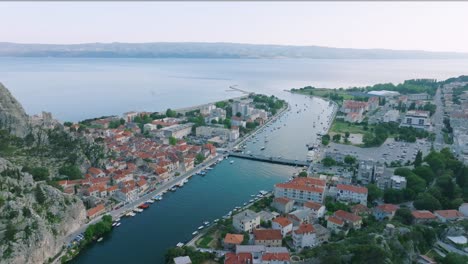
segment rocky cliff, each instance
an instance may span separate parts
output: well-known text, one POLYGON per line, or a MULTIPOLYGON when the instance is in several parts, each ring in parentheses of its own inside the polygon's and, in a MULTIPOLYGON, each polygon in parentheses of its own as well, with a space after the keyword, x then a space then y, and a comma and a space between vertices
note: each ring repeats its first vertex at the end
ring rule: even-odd
POLYGON ((4 129, 8 131, 12 134, 20 137, 24 137, 29 131, 29 119, 22 106, 11 94, 5 87, 1 82, 0 85, 0 129, 4 129))
POLYGON ((2 242, 0 246, 0 263, 43 263, 57 254, 62 249, 64 238, 79 228, 85 222, 86 216, 84 205, 78 198, 64 193, 46 184, 35 182, 30 174, 22 172, 15 166, 4 159, 0 158, 0 237, 2 242))
POLYGON ((83 151, 88 149, 90 145, 71 140, 62 127, 51 129, 44 127, 30 125, 29 118, 20 104, 2 84, 0 84, 0 264, 7 263, 44 263, 58 254, 61 250, 68 235, 76 231, 86 221, 86 210, 81 200, 73 195, 66 194, 54 187, 54 179, 60 178, 52 166, 57 166, 63 163, 62 159, 68 159, 72 154, 76 163, 85 162, 90 163, 83 151), (38 166, 50 172, 49 176, 38 178, 28 173, 24 166, 38 166))

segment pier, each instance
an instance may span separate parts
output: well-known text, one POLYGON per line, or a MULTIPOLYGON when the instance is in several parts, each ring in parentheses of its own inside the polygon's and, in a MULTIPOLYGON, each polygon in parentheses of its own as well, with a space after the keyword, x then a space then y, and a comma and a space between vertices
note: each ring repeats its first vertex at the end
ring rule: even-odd
POLYGON ((310 164, 308 161, 294 160, 275 157, 268 157, 260 155, 246 154, 239 153, 233 152, 231 152, 227 154, 229 157, 233 157, 245 159, 258 161, 271 163, 284 165, 295 166, 307 166, 307 168, 310 164))

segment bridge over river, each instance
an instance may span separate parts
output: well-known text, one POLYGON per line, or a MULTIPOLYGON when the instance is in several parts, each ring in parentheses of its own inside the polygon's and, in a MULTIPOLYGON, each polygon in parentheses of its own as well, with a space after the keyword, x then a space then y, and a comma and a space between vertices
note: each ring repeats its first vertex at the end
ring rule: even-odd
POLYGON ((233 157, 258 161, 271 163, 284 165, 295 166, 307 166, 307 168, 310 164, 310 162, 306 161, 287 159, 276 157, 268 157, 260 155, 249 154, 245 154, 236 152, 230 152, 229 151, 228 156, 233 157))

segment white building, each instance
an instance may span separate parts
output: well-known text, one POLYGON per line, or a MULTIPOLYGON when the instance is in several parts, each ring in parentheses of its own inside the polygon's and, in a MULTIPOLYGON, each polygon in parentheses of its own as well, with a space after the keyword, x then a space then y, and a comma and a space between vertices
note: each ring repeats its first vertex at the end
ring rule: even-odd
POLYGON ((208 126, 201 126, 196 128, 196 135, 199 136, 209 138, 219 136, 222 140, 229 141, 234 141, 239 138, 239 129, 234 127, 231 129, 227 129, 222 127, 208 126))
POLYGON ((250 210, 245 210, 233 216, 233 225, 236 230, 243 232, 251 232, 252 230, 260 225, 260 216, 256 213, 250 210))
POLYGON ((466 217, 468 217, 468 203, 463 203, 463 204, 459 206, 459 212, 463 214, 466 217))
POLYGON ((280 230, 283 237, 283 238, 292 231, 293 227, 293 224, 288 218, 284 217, 276 217, 272 222, 272 229, 280 230))
POLYGON ((382 118, 382 122, 388 123, 389 122, 398 122, 400 118, 400 114, 398 110, 390 110, 386 112, 382 118))
POLYGON ((356 186, 350 185, 338 184, 336 188, 337 190, 336 198, 341 201, 352 202, 361 203, 359 204, 367 205, 367 196, 368 192, 367 188, 363 187, 356 186))
POLYGON ((314 227, 310 224, 301 224, 297 229, 293 231, 293 242, 294 246, 297 250, 301 250, 305 247, 313 247, 317 245, 318 243, 314 227))
POLYGON ((393 175, 390 179, 391 184, 390 184, 392 189, 401 190, 406 188, 406 184, 407 184, 406 178, 401 176, 393 175))
POLYGON ((326 211, 326 207, 319 203, 310 201, 304 203, 304 208, 309 209, 312 211, 312 217, 316 219, 320 218, 324 216, 326 211))
POLYGON ((324 199, 325 193, 325 189, 326 181, 316 178, 298 177, 287 183, 280 183, 275 185, 275 197, 284 197, 297 201, 295 202, 303 203, 308 201, 312 201, 322 203, 324 199))
POLYGON ((401 126, 418 128, 423 129, 428 129, 430 126, 430 119, 429 121, 430 114, 428 111, 412 110, 411 111, 407 111, 401 123, 401 126))
POLYGON ((167 127, 161 129, 161 130, 164 134, 165 137, 173 137, 179 139, 181 139, 186 136, 190 134, 193 126, 195 124, 191 123, 185 123, 187 124, 174 125, 167 127))
POLYGON ((157 130, 157 125, 149 123, 145 124, 144 123, 143 130, 146 131, 150 131, 157 130))
POLYGON ((205 105, 201 107, 200 112, 202 115, 206 115, 211 113, 212 110, 216 109, 216 106, 213 104, 207 104, 209 105, 205 105))

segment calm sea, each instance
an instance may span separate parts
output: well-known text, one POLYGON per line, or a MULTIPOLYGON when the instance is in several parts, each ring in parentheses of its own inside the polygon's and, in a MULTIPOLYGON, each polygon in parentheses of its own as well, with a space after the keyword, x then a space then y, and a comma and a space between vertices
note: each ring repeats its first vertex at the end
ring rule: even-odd
POLYGON ((411 78, 433 78, 442 79, 468 73, 468 60, 354 60, 266 59, 110 59, 54 58, 0 58, 0 82, 7 86, 23 105, 29 114, 38 113, 43 110, 49 111, 62 121, 68 120, 75 121, 96 116, 118 114, 131 110, 161 111, 170 107, 175 108, 184 107, 218 100, 228 97, 241 95, 237 92, 227 92, 229 86, 235 85, 244 90, 280 95, 282 90, 309 85, 320 87, 346 87, 358 85, 367 85, 382 82, 399 82, 411 78))

